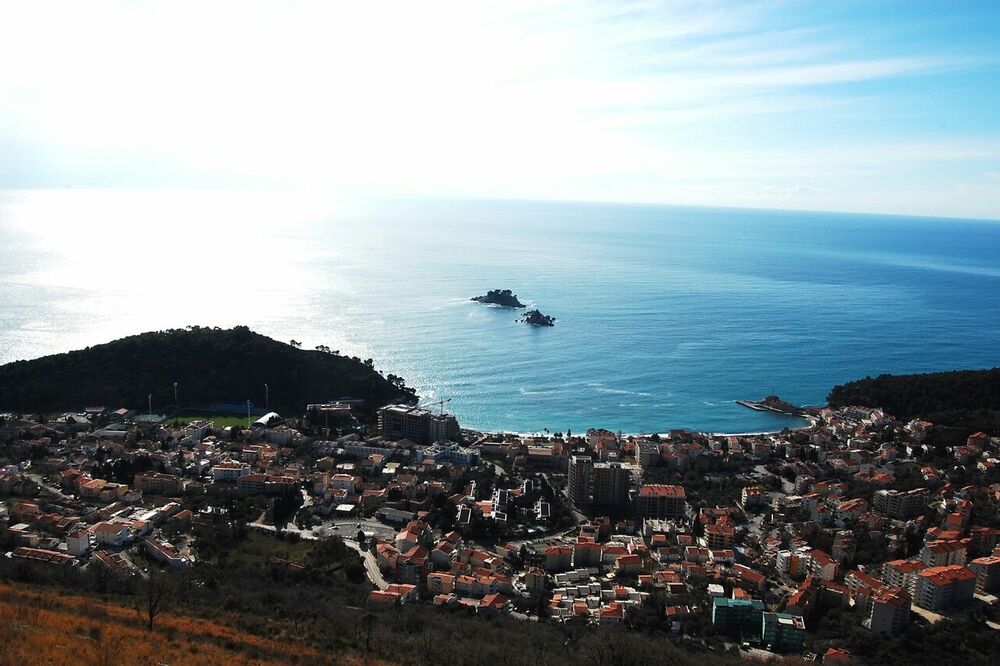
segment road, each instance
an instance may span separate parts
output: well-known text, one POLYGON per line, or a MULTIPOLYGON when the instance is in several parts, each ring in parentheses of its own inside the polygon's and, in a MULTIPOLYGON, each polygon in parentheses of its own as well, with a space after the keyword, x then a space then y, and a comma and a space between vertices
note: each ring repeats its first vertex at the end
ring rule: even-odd
POLYGON ((361 555, 368 578, 378 589, 383 590, 387 588, 389 584, 382 575, 379 569, 376 559, 372 553, 366 549, 362 549, 358 543, 351 539, 344 539, 344 543, 349 547, 356 551, 361 555))
MULTIPOLYGON (((385 590, 389 584, 381 574, 375 557, 370 551, 362 548, 356 540, 328 527, 322 526, 309 530, 301 530, 291 523, 284 531, 297 533, 302 539, 311 540, 320 540, 336 535, 341 537, 345 545, 359 553, 362 558, 368 580, 379 589, 385 590)), ((273 532, 277 531, 273 525, 269 525, 256 521, 249 524, 255 528, 273 532)), ((357 521, 350 523, 344 522, 349 528, 356 529, 357 521)), ((362 521, 362 526, 366 530, 370 521, 362 521)), ((385 525, 377 524, 380 529, 386 529, 385 525)), ((344 529, 345 533, 355 534, 348 529, 344 529)))
POLYGON ((49 492, 64 500, 71 501, 75 501, 76 498, 67 495, 57 488, 46 483, 41 475, 30 473, 25 474, 25 476, 33 481, 43 489, 49 492))
POLYGON ((575 506, 569 499, 564 488, 554 483, 548 473, 542 473, 541 475, 552 490, 560 495, 563 501, 570 510, 578 525, 587 523, 590 519, 584 514, 577 510, 575 506))

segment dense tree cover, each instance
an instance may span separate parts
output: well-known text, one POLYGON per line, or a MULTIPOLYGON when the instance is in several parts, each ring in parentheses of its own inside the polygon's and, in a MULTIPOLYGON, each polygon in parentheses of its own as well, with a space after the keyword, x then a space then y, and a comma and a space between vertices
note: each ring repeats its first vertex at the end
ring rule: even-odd
POLYGON ((871 632, 860 625, 860 615, 848 609, 833 609, 816 617, 807 638, 807 648, 821 655, 829 645, 847 649, 862 663, 886 665, 895 664, 910 666, 944 664, 1000 664, 1000 632, 986 624, 997 613, 995 609, 985 607, 967 616, 944 620, 935 624, 914 620, 901 633, 894 635, 882 635, 871 632))
POLYGON ((937 425, 951 427, 961 431, 952 433, 958 438, 966 432, 983 431, 991 434, 1000 432, 1000 367, 989 370, 947 372, 913 375, 881 375, 875 378, 870 377, 834 387, 827 399, 832 408, 853 405, 884 408, 888 413, 901 420, 924 418, 937 425))
POLYGON ((406 387, 402 379, 393 375, 384 377, 374 369, 371 359, 348 358, 332 352, 300 349, 250 331, 246 326, 227 329, 198 327, 145 333, 86 349, 0 366, 0 410, 25 411, 50 411, 75 409, 94 404, 147 410, 149 393, 155 410, 174 403, 174 381, 178 384, 178 399, 184 405, 208 405, 221 402, 265 404, 265 383, 269 388, 270 408, 293 415, 303 413, 307 403, 349 397, 365 399, 368 411, 394 400, 413 399, 413 390, 406 387))

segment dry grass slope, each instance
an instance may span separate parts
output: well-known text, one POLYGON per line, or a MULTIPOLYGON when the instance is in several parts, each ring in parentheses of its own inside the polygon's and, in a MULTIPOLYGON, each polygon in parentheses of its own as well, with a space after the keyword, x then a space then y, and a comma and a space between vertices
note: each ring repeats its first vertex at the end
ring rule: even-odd
POLYGON ((243 632, 221 621, 216 621, 169 613, 158 618, 156 631, 147 632, 134 610, 93 598, 0 582, 0 666, 41 664, 63 666, 128 664, 138 666, 232 665, 265 666, 284 664, 341 664, 345 666, 378 663, 358 655, 321 653, 292 639, 279 637, 265 638, 243 632))

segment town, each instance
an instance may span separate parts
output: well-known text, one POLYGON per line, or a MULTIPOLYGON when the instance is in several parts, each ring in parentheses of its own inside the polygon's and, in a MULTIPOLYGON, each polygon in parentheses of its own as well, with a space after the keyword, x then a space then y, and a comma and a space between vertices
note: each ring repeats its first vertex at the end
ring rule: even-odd
MULTIPOLYGON (((823 627, 833 614, 872 636, 896 635, 910 627, 978 613, 996 631, 1000 569, 1000 439, 980 433, 947 445, 926 441, 933 424, 923 421, 898 422, 878 408, 811 408, 808 427, 768 434, 718 435, 681 431, 650 435, 625 435, 601 429, 529 436, 468 431, 442 409, 395 403, 377 409, 377 421, 363 424, 356 417, 357 400, 303 405, 303 416, 286 417, 259 409, 248 419, 202 414, 198 419, 100 406, 61 413, 0 415, 1 489, 6 557, 33 567, 93 571, 102 577, 141 578, 154 569, 198 569, 205 530, 242 519, 248 529, 301 540, 341 542, 360 556, 369 585, 368 608, 426 605, 429 613, 460 609, 478 615, 505 615, 522 621, 633 628, 653 623, 686 640, 759 658, 785 654, 832 662, 852 657, 823 627)), ((269 565, 296 573, 310 564, 272 556, 269 565)))

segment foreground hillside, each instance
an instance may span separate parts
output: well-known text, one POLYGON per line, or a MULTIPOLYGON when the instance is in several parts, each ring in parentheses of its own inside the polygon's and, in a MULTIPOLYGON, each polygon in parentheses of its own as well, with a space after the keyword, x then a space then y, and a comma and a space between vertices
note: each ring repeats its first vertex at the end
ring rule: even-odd
POLYGON ((147 631, 133 608, 100 598, 47 588, 38 588, 17 584, 0 583, 0 613, 6 619, 0 626, 0 664, 98 665, 127 664, 169 664, 173 666, 238 663, 259 666, 286 664, 388 664, 392 662, 341 650, 331 654, 280 635, 268 637, 252 634, 236 626, 239 617, 211 619, 176 613, 164 614, 155 631, 147 631))
POLYGON ((521 621, 502 616, 485 617, 462 609, 448 610, 419 605, 388 606, 366 603, 369 587, 361 567, 359 581, 352 570, 359 557, 336 538, 321 543, 279 539, 270 534, 221 526, 197 532, 199 562, 189 571, 149 569, 149 579, 114 577, 92 562, 84 571, 0 557, 0 614, 13 620, 0 623, 0 664, 150 664, 253 664, 432 664, 436 666, 554 665, 633 666, 661 663, 683 666, 711 663, 739 663, 738 655, 707 651, 694 641, 680 647, 679 637, 663 632, 608 630, 592 626, 521 621), (145 608, 153 585, 164 592, 163 603, 152 630, 147 630, 145 608), (271 564, 271 555, 296 559, 307 569, 296 575, 271 564))
POLYGON ((400 378, 391 375, 384 377, 373 368, 372 362, 321 351, 299 349, 238 326, 229 330, 194 327, 183 329, 145 333, 85 349, 0 366, 0 410, 27 411, 51 411, 78 408, 92 404, 147 409, 147 396, 151 393, 154 407, 174 403, 174 381, 178 384, 180 402, 187 405, 204 405, 220 402, 243 402, 248 399, 261 406, 265 403, 264 384, 270 389, 270 407, 280 412, 301 413, 307 403, 335 399, 346 396, 365 399, 367 409, 413 395, 400 378))
POLYGON ((914 375, 881 375, 875 378, 869 377, 835 387, 828 396, 830 406, 836 408, 848 405, 880 407, 900 420, 923 418, 939 425, 974 431, 1000 433, 1000 367, 988 370, 944 372, 914 375))

